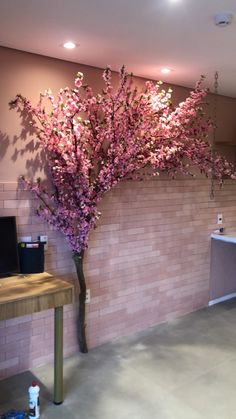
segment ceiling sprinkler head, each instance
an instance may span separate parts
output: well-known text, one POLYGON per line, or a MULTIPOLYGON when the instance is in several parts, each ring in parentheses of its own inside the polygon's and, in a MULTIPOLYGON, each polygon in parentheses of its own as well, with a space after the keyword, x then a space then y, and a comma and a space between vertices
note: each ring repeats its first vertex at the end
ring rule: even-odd
POLYGON ((215 24, 220 27, 225 27, 232 23, 232 18, 232 14, 231 14, 227 12, 219 12, 219 13, 215 15, 215 24))

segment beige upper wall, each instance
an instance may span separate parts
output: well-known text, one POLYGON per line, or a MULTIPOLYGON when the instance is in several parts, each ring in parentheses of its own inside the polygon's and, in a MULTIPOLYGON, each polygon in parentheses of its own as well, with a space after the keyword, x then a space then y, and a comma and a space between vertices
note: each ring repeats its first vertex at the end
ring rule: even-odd
MULTIPOLYGON (((0 90, 1 94, 0 103, 0 181, 15 181, 20 175, 33 173, 40 174, 41 156, 39 156, 38 162, 35 166, 35 153, 33 143, 29 141, 29 137, 23 138, 22 131, 21 121, 18 114, 14 111, 10 111, 8 104, 10 100, 14 98, 17 93, 21 93, 36 103, 39 97, 39 92, 49 88, 55 93, 62 87, 71 86, 78 70, 84 73, 86 82, 92 86, 95 91, 100 91, 103 85, 102 74, 102 70, 88 66, 68 62, 0 47, 0 90)), ((227 142, 236 142, 236 100, 228 97, 219 97, 217 107, 217 117, 219 128, 217 134, 217 140, 227 142)), ((182 87, 174 86, 173 98, 175 103, 184 100, 190 90, 182 87)), ((135 83, 140 86, 144 84, 144 79, 136 78, 135 83)), ((209 99, 211 103, 208 113, 212 114, 213 109, 212 105, 213 101, 212 95, 209 99)))
POLYGON ((86 72, 86 80, 97 88, 99 88, 100 76, 103 73, 97 69, 49 58, 0 47, 0 60, 1 66, 0 89, 1 93, 0 106, 0 177, 1 181, 14 181, 22 174, 33 172, 33 160, 32 143, 28 151, 21 154, 29 140, 20 139, 22 128, 19 116, 14 110, 9 110, 8 102, 14 98, 17 93, 21 93, 36 103, 39 98, 39 93, 50 87, 55 93, 62 87, 72 84, 75 77, 78 71, 86 72), (17 149, 21 153, 16 153, 17 149))

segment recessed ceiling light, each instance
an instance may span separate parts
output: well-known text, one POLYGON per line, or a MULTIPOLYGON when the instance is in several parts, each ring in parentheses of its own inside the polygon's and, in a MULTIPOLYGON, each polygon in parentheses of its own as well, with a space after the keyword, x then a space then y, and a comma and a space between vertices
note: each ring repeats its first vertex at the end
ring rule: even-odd
POLYGON ((70 41, 66 42, 63 44, 63 46, 64 48, 69 49, 73 49, 77 46, 74 42, 70 41))
POLYGON ((161 69, 161 72, 164 74, 169 74, 172 70, 169 68, 165 67, 161 69))

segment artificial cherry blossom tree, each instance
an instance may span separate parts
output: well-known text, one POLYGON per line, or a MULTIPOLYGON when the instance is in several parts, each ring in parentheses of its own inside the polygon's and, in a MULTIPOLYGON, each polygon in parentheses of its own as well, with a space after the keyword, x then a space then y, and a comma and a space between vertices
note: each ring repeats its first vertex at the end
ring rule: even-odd
POLYGON ((60 90, 55 98, 49 90, 42 94, 36 107, 30 101, 19 94, 10 104, 24 115, 26 114, 36 134, 36 140, 46 152, 47 159, 54 189, 52 193, 43 187, 39 178, 34 185, 24 178, 25 183, 41 202, 37 212, 45 220, 64 235, 72 251, 80 286, 79 307, 79 344, 81 352, 87 352, 85 329, 85 303, 86 285, 82 266, 84 251, 88 245, 89 231, 94 228, 99 217, 98 204, 106 193, 119 182, 126 179, 141 179, 145 176, 152 176, 164 171, 173 176, 178 172, 189 175, 192 164, 196 166, 207 175, 214 176, 222 183, 222 177, 226 175, 236 178, 231 166, 223 157, 214 155, 206 138, 212 125, 204 116, 202 106, 207 90, 201 88, 202 78, 186 100, 174 108, 171 101, 171 90, 161 90, 161 84, 148 81, 141 92, 133 85, 132 76, 128 76, 124 68, 120 71, 119 86, 114 90, 111 80, 111 71, 108 67, 102 75, 105 83, 103 93, 95 95, 90 87, 83 84, 83 74, 78 72, 74 88, 65 88, 60 90), (45 101, 50 103, 49 109, 45 107, 45 101), (147 173, 142 171, 148 169, 147 173))

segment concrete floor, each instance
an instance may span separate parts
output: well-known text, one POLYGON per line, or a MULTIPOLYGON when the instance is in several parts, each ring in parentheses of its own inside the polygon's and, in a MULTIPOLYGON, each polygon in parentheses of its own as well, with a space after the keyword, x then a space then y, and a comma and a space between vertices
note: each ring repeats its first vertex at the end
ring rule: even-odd
POLYGON ((92 350, 86 355, 78 355, 66 360, 64 366, 65 388, 65 402, 58 407, 52 404, 53 366, 49 365, 32 370, 0 382, 0 414, 10 408, 23 409, 27 408, 27 389, 33 378, 37 380, 41 388, 41 419, 192 419, 236 419, 236 299, 190 314, 179 319, 115 341, 92 350))

